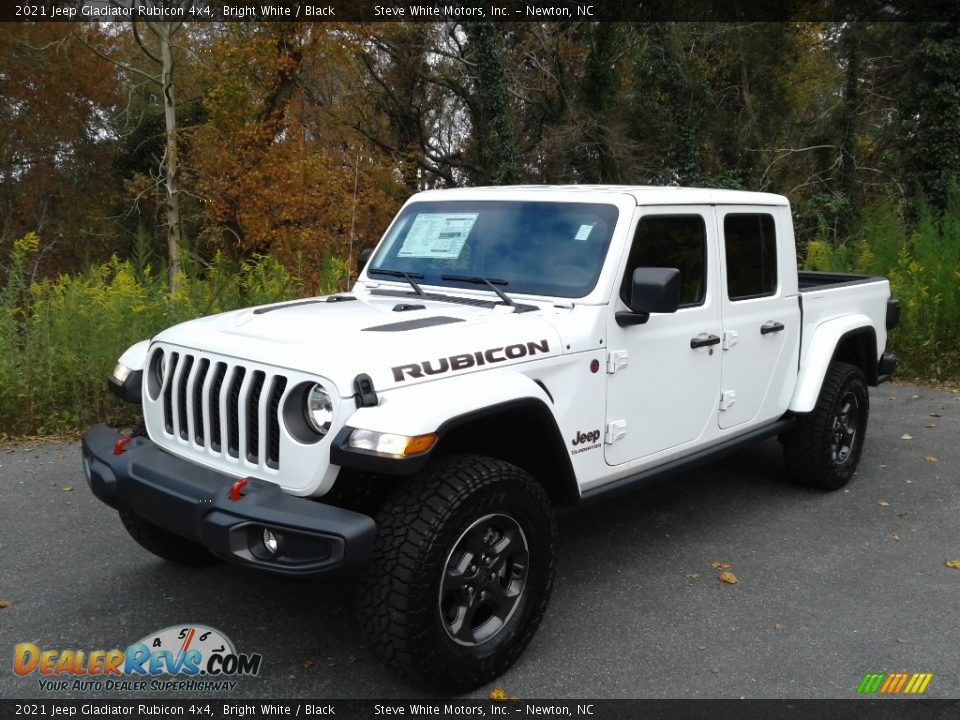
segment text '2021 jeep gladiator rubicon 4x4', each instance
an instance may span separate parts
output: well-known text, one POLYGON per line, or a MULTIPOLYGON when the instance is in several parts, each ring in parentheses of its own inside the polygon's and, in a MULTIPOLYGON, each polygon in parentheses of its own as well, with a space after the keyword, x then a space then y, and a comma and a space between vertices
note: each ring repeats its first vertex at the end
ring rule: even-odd
POLYGON ((884 344, 900 313, 884 278, 798 272, 789 203, 777 195, 703 189, 583 186, 464 189, 420 192, 404 205, 362 271, 352 292, 240 310, 179 324, 127 350, 110 380, 118 394, 141 405, 146 431, 127 438, 99 424, 82 441, 85 476, 97 497, 115 508, 132 538, 160 557, 189 565, 220 558, 283 575, 316 577, 343 570, 357 573, 360 622, 383 658, 412 677, 448 689, 474 687, 499 675, 520 655, 544 614, 552 586, 556 542, 555 509, 588 502, 775 435, 782 439, 787 470, 799 483, 834 490, 850 481, 862 452, 868 416, 868 387, 888 379, 896 363, 884 344))

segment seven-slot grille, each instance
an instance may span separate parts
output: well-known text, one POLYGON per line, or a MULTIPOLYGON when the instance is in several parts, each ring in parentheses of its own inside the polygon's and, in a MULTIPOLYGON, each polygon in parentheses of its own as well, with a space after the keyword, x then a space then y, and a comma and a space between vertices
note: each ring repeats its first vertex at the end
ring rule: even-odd
POLYGON ((219 360, 199 358, 187 353, 170 351, 162 391, 163 424, 167 434, 192 443, 210 452, 276 470, 280 460, 280 401, 287 384, 287 377, 219 360))

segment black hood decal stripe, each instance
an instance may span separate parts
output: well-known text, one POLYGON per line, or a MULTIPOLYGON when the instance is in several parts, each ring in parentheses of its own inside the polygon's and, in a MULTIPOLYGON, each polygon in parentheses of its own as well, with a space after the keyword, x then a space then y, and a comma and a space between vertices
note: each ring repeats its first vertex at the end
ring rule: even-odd
POLYGON ((376 332, 395 332, 419 329, 464 321, 464 319, 445 316, 433 316, 392 323, 365 328, 361 331, 367 332, 369 331, 376 332))

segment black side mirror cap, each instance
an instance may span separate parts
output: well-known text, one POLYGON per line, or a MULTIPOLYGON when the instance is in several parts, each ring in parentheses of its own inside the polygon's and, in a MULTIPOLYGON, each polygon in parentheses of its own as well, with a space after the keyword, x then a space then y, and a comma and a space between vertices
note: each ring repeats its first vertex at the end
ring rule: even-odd
POLYGON ((366 248, 361 250, 358 257, 358 262, 357 271, 358 275, 362 272, 366 265, 369 261, 374 251, 374 248, 366 248))
POLYGON ((637 314, 666 313, 675 313, 679 306, 680 292, 680 271, 675 268, 639 267, 633 271, 630 306, 631 311, 637 314))

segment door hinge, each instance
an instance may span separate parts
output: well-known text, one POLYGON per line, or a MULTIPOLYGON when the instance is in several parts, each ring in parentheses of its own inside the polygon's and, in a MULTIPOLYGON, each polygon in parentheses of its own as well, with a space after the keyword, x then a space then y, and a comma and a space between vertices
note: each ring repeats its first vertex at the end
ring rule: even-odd
POLYGON ((734 390, 722 391, 720 403, 720 410, 725 411, 731 408, 736 403, 736 394, 734 390))
POLYGON ((626 420, 619 420, 608 423, 605 428, 604 443, 608 445, 611 445, 626 436, 626 420))
POLYGON ((738 344, 739 338, 739 331, 725 331, 723 335, 722 346, 723 350, 728 350, 738 344))
POLYGON ((627 350, 619 350, 615 351, 609 351, 607 361, 607 374, 614 374, 619 370, 625 368, 629 365, 629 355, 627 350))

